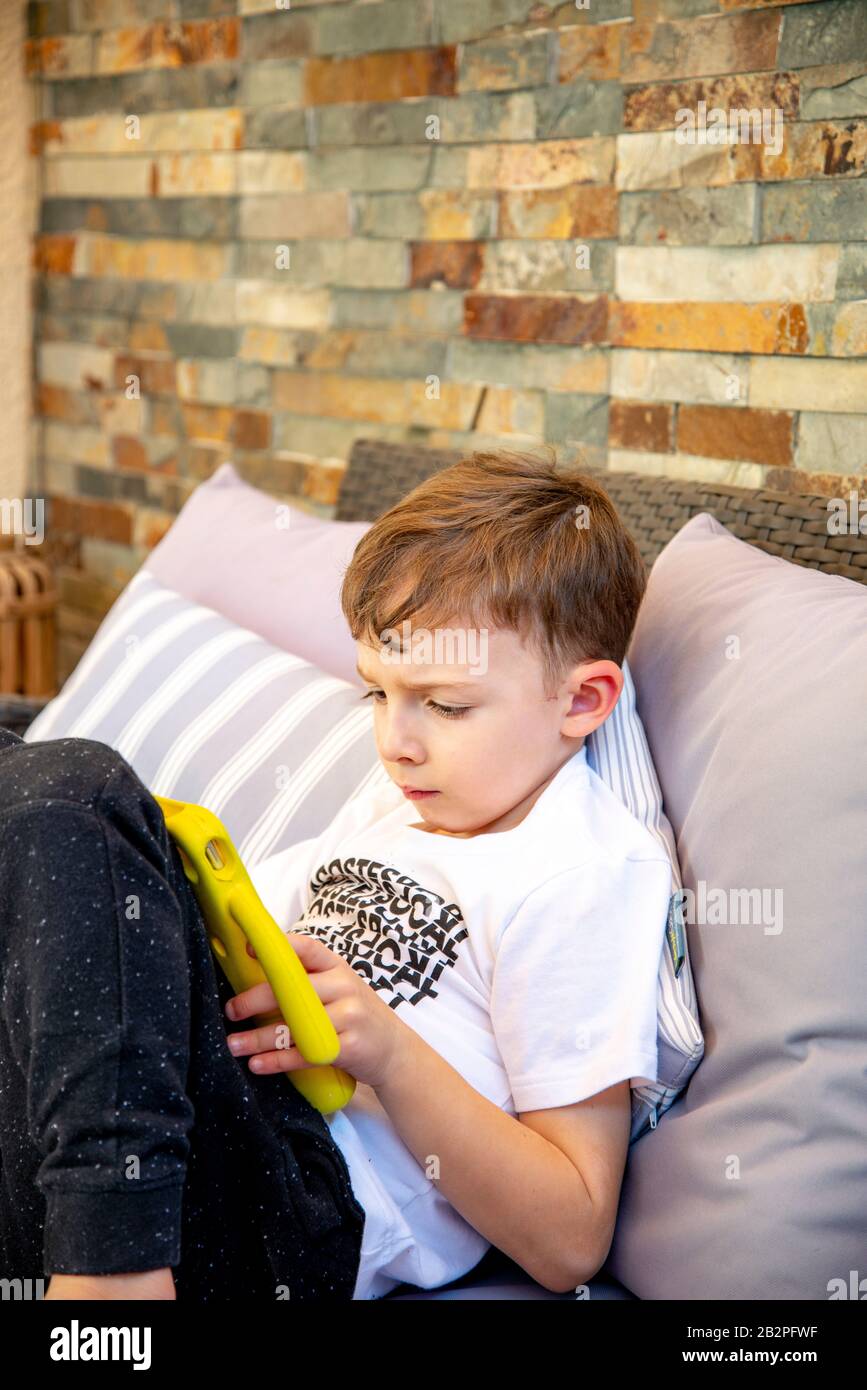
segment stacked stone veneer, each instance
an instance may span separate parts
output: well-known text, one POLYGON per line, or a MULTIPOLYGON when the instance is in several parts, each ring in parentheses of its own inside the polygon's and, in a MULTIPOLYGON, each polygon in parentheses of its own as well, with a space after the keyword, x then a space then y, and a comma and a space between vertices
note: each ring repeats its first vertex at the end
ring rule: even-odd
POLYGON ((194 487, 227 458, 252 482, 329 515, 351 442, 362 434, 451 446, 561 444, 561 457, 672 475, 845 494, 867 474, 867 2, 786 3, 739 0, 592 0, 587 8, 528 0, 375 0, 371 3, 259 0, 48 0, 30 5, 26 63, 40 100, 31 138, 42 190, 35 253, 35 490, 50 501, 46 546, 60 568, 63 674, 73 666, 107 607, 194 487), (680 111, 698 112, 754 108, 781 122, 780 142, 680 143, 680 111))

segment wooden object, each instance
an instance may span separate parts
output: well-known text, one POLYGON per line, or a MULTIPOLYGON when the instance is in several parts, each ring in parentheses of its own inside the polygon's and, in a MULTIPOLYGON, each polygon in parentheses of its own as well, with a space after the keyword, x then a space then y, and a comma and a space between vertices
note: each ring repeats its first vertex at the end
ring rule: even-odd
POLYGON ((20 695, 45 700, 55 695, 55 618, 58 595, 52 571, 44 561, 29 555, 22 549, 0 549, 0 695, 20 695))

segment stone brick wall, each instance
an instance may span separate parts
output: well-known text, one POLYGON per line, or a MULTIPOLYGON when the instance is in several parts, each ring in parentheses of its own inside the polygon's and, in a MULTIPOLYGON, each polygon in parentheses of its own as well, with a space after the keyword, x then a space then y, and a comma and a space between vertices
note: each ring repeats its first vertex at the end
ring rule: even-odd
MULTIPOLYGON (((29 431, 31 427, 31 318, 29 272, 32 236, 36 217, 36 163, 28 157, 28 129, 35 115, 35 89, 27 81, 20 55, 25 32, 25 0, 9 0, 0 6, 0 70, 5 74, 0 93, 0 263, 0 417, 3 421, 3 439, 0 451, 0 499, 20 498, 26 487, 30 450, 29 431)), ((0 550, 13 547, 14 537, 0 528, 0 550)))
POLYGON ((251 481, 328 516, 351 443, 360 434, 446 445, 562 446, 559 453, 616 468, 846 494, 867 475, 867 3, 863 0, 567 0, 291 0, 42 0, 29 6, 28 70, 41 99, 31 138, 43 192, 35 251, 37 487, 49 501, 49 546, 62 566, 62 674, 73 666, 112 598, 163 533, 189 492, 227 458, 251 481), (715 108, 735 121, 730 143, 682 137, 688 118, 713 124, 715 108), (766 117, 764 129, 737 124, 738 109, 766 117))

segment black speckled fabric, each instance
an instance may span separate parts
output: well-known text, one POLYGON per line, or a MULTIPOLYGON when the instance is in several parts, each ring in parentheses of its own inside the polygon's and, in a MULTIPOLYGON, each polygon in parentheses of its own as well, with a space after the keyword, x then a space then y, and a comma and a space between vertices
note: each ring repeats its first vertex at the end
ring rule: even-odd
POLYGON ((179 1300, 350 1300, 358 1271, 364 1214, 352 1191, 347 1165, 324 1120, 284 1076, 257 1076, 229 1052, 223 1006, 233 991, 213 962, 200 911, 159 807, 125 759, 106 744, 80 737, 29 743, 0 727, 0 1279, 39 1279, 56 1272, 104 1274, 172 1267, 179 1300))

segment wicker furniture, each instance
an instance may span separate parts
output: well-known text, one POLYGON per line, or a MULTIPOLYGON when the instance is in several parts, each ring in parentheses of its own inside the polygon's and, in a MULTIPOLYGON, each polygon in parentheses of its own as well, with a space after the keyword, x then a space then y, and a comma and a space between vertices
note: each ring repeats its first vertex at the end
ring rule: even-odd
MULTIPOLYGON (((865 533, 829 534, 828 498, 820 495, 683 480, 630 472, 612 472, 588 467, 581 469, 602 483, 637 542, 648 565, 691 517, 702 512, 710 513, 738 537, 770 553, 819 570, 867 583, 867 517, 864 522, 865 533)), ((361 439, 354 444, 335 513, 337 520, 369 520, 385 511, 430 474, 462 457, 459 451, 422 449, 416 446, 361 439)))
POLYGON ((52 573, 47 564, 21 548, 0 548, 0 724, 20 733, 55 692, 55 615, 57 604, 57 590, 52 573))

